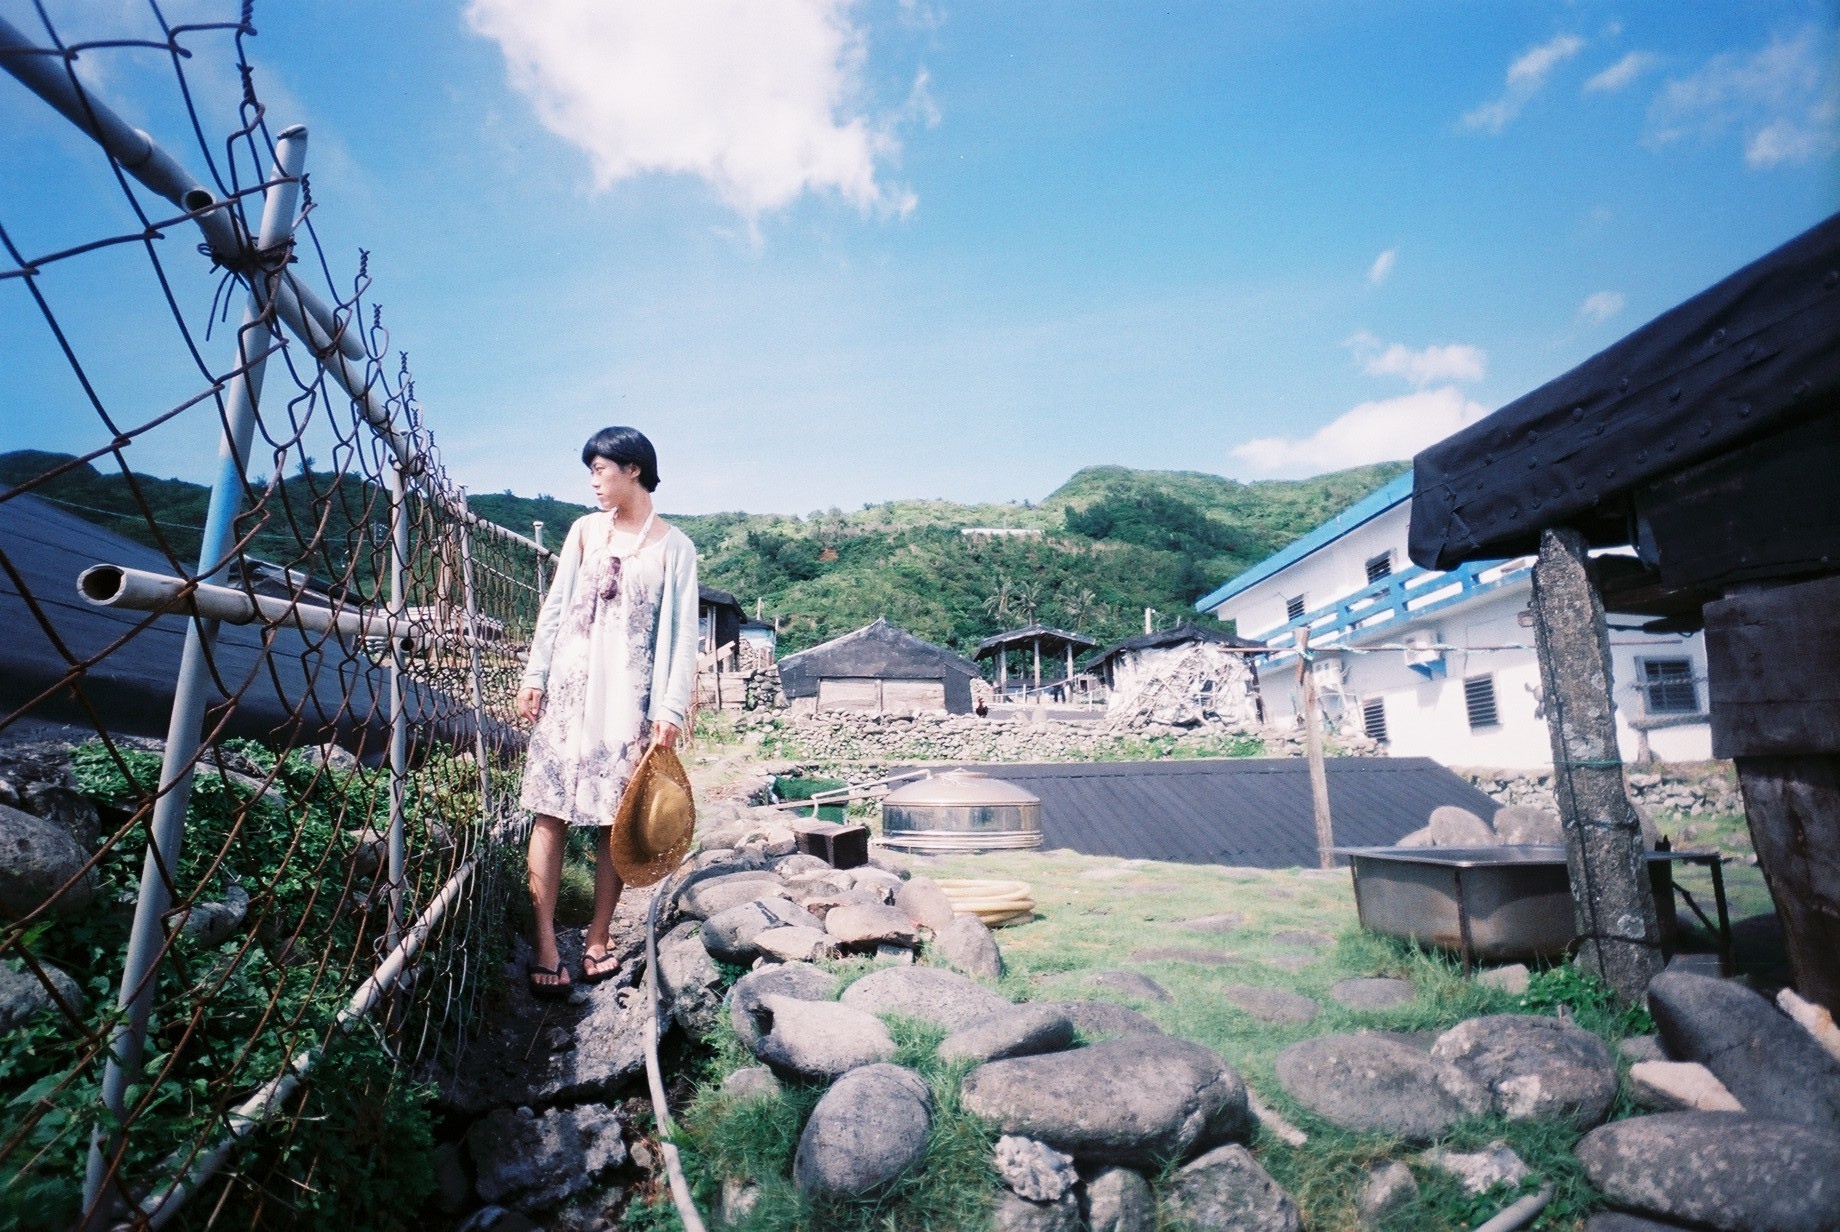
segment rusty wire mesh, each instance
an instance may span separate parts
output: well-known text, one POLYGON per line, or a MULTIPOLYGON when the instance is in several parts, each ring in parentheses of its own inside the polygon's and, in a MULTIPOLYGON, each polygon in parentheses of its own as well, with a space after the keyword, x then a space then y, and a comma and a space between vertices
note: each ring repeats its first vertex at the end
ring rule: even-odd
MULTIPOLYGON (((252 278, 276 277, 279 253, 227 270, 197 252, 195 223, 143 188, 100 148, 77 139, 52 154, 82 160, 111 193, 72 217, 113 216, 113 230, 71 236, 53 201, 26 217, 0 215, 0 328, 13 333, 0 384, 8 437, 81 440, 79 448, 0 453, 0 820, 8 837, 39 844, 39 878, 0 874, 0 1230, 71 1225, 80 1216, 86 1155, 100 1128, 115 1222, 145 1224, 147 1201, 222 1141, 233 1111, 298 1057, 324 1049, 317 1070, 178 1213, 171 1226, 394 1226, 425 1187, 428 1082, 455 1062, 497 970, 521 746, 511 702, 540 597, 540 563, 530 546, 462 515, 464 495, 443 472, 403 357, 392 357, 362 256, 346 263, 321 247, 308 176, 290 275, 313 284, 363 342, 368 381, 425 459, 403 503, 408 529, 403 598, 420 636, 401 662, 411 756, 398 784, 389 769, 391 645, 274 619, 221 627, 208 657, 210 696, 177 865, 159 868, 171 889, 144 1063, 117 1122, 98 1094, 118 1015, 124 952, 161 774, 163 735, 189 615, 96 608, 77 595, 78 571, 105 562, 191 580, 227 563, 227 585, 303 608, 376 612, 390 599, 390 450, 311 350, 284 334, 226 328, 217 320, 252 278), (231 387, 248 362, 266 356, 266 374, 229 557, 199 565, 204 502, 199 488, 147 474, 145 456, 215 455, 231 387), (372 1013, 342 1032, 340 1010, 445 886, 452 904, 372 1013), (393 925, 386 842, 393 786, 401 790, 406 863, 393 925), (147 306, 126 331, 99 320, 99 307, 119 301, 147 306)), ((126 55, 168 70, 166 112, 187 124, 168 144, 254 235, 276 143, 248 60, 249 6, 220 23, 175 25, 151 2, 122 35, 71 42, 41 4, 30 36, 83 84, 91 62, 126 55), (239 93, 223 132, 193 79, 202 63, 233 68, 239 93)), ((7 113, 23 114, 38 102, 0 77, 7 113)))

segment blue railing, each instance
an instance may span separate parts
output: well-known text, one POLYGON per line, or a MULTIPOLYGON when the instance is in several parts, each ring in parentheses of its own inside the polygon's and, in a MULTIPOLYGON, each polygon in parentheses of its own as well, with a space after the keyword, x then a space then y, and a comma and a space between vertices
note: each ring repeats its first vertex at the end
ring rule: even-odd
POLYGON ((1366 636, 1412 619, 1416 619, 1515 582, 1531 571, 1532 557, 1467 563, 1447 573, 1411 566, 1326 605, 1310 610, 1284 625, 1255 637, 1271 647, 1274 660, 1294 649, 1296 630, 1309 628, 1311 649, 1325 649, 1347 642, 1352 636, 1366 636))

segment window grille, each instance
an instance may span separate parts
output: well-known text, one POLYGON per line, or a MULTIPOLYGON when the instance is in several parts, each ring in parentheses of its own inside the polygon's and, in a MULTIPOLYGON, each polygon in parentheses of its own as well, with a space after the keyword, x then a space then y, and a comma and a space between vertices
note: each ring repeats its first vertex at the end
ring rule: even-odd
POLYGON ((1302 594, 1288 598, 1286 602, 1287 620, 1296 621, 1304 615, 1305 610, 1305 598, 1302 594))
POLYGON ((1651 714, 1698 713, 1700 705, 1690 659, 1647 659, 1640 661, 1641 687, 1645 696, 1647 711, 1651 714))
POLYGON ((1473 730, 1499 725, 1496 694, 1492 674, 1465 679, 1464 689, 1469 728, 1473 730))
POLYGON ((1364 731, 1367 737, 1381 743, 1386 743, 1388 739, 1384 702, 1384 698, 1375 698, 1364 702, 1362 709, 1364 731))
POLYGON ((1366 560, 1365 568, 1367 581, 1371 583, 1376 582, 1390 576, 1392 572, 1391 555, 1390 551, 1366 560))

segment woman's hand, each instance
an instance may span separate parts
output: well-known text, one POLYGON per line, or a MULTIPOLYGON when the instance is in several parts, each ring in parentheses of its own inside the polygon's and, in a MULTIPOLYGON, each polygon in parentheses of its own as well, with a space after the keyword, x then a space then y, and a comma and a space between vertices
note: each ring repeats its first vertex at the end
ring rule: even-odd
POLYGON ((524 687, 519 690, 516 699, 516 707, 518 714, 528 721, 535 722, 541 714, 544 690, 536 687, 524 687))
POLYGON ((667 721, 660 721, 653 724, 653 745, 660 745, 666 748, 675 748, 680 736, 680 730, 677 725, 667 721))

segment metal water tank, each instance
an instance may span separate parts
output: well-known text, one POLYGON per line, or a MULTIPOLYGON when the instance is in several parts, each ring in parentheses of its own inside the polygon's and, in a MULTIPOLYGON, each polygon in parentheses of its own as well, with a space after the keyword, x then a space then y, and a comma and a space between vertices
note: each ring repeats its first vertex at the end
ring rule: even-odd
POLYGON ((1040 848, 1040 799, 1022 787, 976 771, 960 769, 940 773, 896 789, 882 799, 882 843, 909 851, 935 853, 1040 848))

